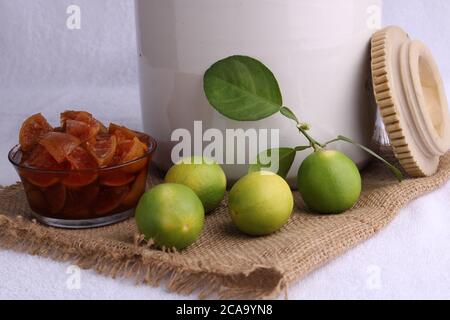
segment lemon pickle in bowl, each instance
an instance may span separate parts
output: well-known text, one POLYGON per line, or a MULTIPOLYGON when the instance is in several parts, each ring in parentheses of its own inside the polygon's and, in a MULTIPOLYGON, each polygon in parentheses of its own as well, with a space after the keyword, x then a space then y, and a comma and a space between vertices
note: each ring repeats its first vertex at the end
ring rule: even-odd
POLYGON ((20 131, 19 144, 10 151, 9 158, 20 176, 28 202, 34 217, 40 222, 54 227, 78 229, 105 226, 122 221, 134 215, 134 210, 140 198, 145 193, 149 165, 157 146, 155 141, 147 135, 116 124, 110 124, 108 128, 86 111, 66 111, 61 116, 60 126, 53 128, 41 114, 33 115, 24 122, 20 131))

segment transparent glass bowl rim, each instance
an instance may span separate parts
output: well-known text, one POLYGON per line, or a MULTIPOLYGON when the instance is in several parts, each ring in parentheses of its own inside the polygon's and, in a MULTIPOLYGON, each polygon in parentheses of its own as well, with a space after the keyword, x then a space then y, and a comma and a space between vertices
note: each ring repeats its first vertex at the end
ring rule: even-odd
POLYGON ((148 158, 153 155, 157 148, 157 143, 155 139, 149 136, 149 143, 148 150, 145 155, 134 160, 121 164, 113 166, 101 168, 86 169, 80 170, 48 170, 31 167, 22 164, 17 162, 16 156, 19 152, 23 152, 20 149, 20 145, 17 145, 12 148, 8 154, 8 159, 13 166, 19 169, 29 172, 43 174, 49 174, 60 175, 64 174, 99 173, 114 171, 118 169, 122 169, 134 164, 138 163, 143 160, 148 158))

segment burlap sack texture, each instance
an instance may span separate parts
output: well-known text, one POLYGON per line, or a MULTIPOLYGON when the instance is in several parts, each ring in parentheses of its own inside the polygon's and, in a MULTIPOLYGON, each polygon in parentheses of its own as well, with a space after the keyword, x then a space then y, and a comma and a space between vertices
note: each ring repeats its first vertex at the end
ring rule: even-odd
MULTIPOLYGON (((384 167, 373 164, 364 174, 364 192, 358 204, 351 210, 342 215, 322 216, 305 211, 299 195, 295 194, 297 207, 290 221, 280 232, 268 237, 252 238, 241 234, 232 226, 225 204, 207 218, 205 229, 199 241, 187 250, 179 253, 164 252, 152 249, 140 241, 133 220, 105 228, 82 231, 69 231, 45 227, 30 220, 29 210, 21 186, 17 185, 0 189, 0 243, 2 247, 26 252, 62 261, 70 261, 84 268, 91 268, 106 276, 134 278, 138 282, 157 286, 164 285, 170 290, 182 294, 198 293, 201 298, 274 298, 285 292, 289 284, 299 279, 367 239, 386 226, 407 203, 441 186, 450 179, 450 153, 443 157, 439 172, 433 177, 414 180, 407 180, 399 185, 384 167)), ((153 174, 150 184, 159 183, 158 178, 153 174)))

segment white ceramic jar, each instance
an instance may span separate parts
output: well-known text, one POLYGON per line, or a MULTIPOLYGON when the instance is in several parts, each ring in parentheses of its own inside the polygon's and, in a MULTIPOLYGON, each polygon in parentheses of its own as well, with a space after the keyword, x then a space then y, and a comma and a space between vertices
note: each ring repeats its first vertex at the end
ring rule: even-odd
MULTIPOLYGON (((277 115, 261 122, 241 123, 226 119, 209 106, 203 90, 203 74, 217 60, 236 54, 252 56, 260 60, 272 70, 279 81, 285 104, 295 111, 302 120, 312 125, 312 135, 320 141, 327 141, 341 134, 366 144, 370 143, 373 129, 374 113, 369 103, 367 83, 370 76, 369 61, 369 43, 381 11, 381 0, 136 0, 142 108, 145 131, 152 135, 160 144, 155 161, 160 168, 167 169, 171 164, 171 151, 174 144, 170 140, 172 132, 180 127, 192 130, 194 121, 203 120, 203 129, 216 128, 223 130, 230 128, 281 128, 281 146, 300 146, 306 142, 285 118, 277 115)), ((347 153, 361 166, 369 159, 366 154, 350 145, 338 144, 337 148, 347 153)), ((225 169, 229 180, 235 180, 246 173, 245 166, 227 165, 225 169)), ((308 154, 298 155, 296 167, 308 154)), ((291 182, 296 175, 294 168, 289 175, 291 182)))

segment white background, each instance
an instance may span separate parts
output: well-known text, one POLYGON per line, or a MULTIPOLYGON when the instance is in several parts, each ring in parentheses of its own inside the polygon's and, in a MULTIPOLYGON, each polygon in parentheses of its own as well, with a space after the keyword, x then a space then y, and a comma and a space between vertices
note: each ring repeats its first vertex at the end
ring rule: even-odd
MULTIPOLYGON (((0 184, 6 185, 17 181, 17 176, 6 160, 6 152, 17 141, 17 132, 23 119, 33 113, 42 112, 54 122, 59 112, 71 107, 79 107, 91 110, 99 117, 121 122, 134 128, 141 127, 137 75, 133 0, 0 0, 0 184), (66 28, 66 7, 71 4, 78 4, 82 10, 82 30, 71 31, 66 28)), ((420 199, 402 211, 397 220, 380 234, 290 288, 290 298, 306 299, 325 298, 450 298, 450 212, 450 184, 433 194, 420 199)), ((180 298, 161 289, 135 286, 132 281, 119 281, 101 277, 90 271, 81 272, 81 290, 69 290, 66 286, 68 265, 7 251, 0 251, 0 298, 27 298, 31 299, 54 298, 123 298, 128 299, 180 298)), ((450 30, 450 0, 385 0, 384 16, 386 24, 402 25, 411 35, 427 42, 435 54, 446 82, 450 84, 449 34, 450 30)))

